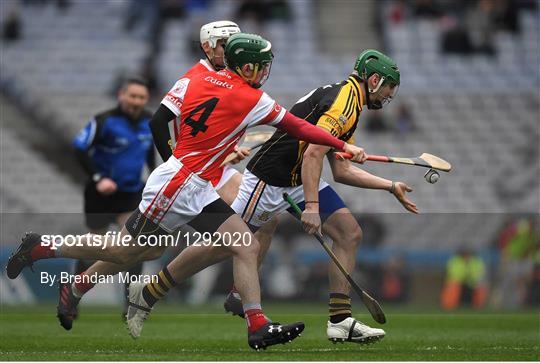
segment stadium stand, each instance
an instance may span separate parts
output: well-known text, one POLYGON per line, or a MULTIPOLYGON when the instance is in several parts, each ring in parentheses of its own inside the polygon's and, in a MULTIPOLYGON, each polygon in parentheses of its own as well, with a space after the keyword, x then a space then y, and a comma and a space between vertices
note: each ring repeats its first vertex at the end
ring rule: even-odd
POLYGON ((24 26, 23 39, 16 43, 2 45, 2 85, 16 95, 18 99, 39 114, 46 115, 48 126, 64 131, 60 134, 65 140, 70 140, 92 114, 92 110, 99 109, 110 102, 107 93, 111 90, 114 77, 121 71, 135 71, 140 63, 146 50, 143 42, 124 32, 121 26, 124 7, 127 3, 109 1, 96 6, 93 2, 77 1, 66 11, 59 11, 56 7, 27 6, 22 8, 21 15, 24 26))
MULTIPOLYGON (((6 203, 2 203, 2 212, 17 213, 29 212, 38 213, 79 213, 82 208, 82 201, 79 188, 68 178, 50 163, 47 159, 47 155, 42 155, 28 148, 24 141, 21 142, 21 136, 9 126, 2 123, 0 131, 2 135, 2 171, 1 175, 2 185, 2 199, 6 198, 6 203)), ((19 120, 24 116, 8 103, 3 100, 0 104, 2 108, 2 117, 11 120, 19 120)))

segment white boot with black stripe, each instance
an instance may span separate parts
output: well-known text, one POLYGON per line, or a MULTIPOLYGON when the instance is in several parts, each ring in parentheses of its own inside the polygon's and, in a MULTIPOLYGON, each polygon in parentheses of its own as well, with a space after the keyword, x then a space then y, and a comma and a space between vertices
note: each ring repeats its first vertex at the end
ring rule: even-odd
POLYGON ((327 322, 327 333, 328 339, 334 343, 341 342, 352 342, 362 344, 366 344, 373 343, 385 337, 385 331, 377 328, 372 328, 362 323, 351 317, 349 317, 338 323, 327 322))
POLYGON ((128 288, 128 307, 126 317, 126 322, 130 335, 134 338, 138 338, 140 335, 145 321, 153 308, 145 301, 142 291, 147 284, 132 282, 128 288))

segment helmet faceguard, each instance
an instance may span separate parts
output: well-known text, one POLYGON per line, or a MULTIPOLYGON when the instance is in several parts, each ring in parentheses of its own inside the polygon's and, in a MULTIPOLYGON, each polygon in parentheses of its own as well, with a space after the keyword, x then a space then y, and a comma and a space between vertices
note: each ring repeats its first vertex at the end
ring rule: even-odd
POLYGON ((375 89, 370 89, 367 82, 365 82, 365 88, 366 94, 374 96, 372 100, 368 95, 367 99, 367 103, 368 109, 381 109, 392 101, 395 97, 399 89, 399 85, 392 83, 386 82, 381 78, 377 85, 375 89), (386 92, 385 87, 388 86, 392 89, 391 95, 383 95, 383 92, 386 92))
POLYGON ((368 109, 379 109, 390 102, 397 93, 400 83, 400 72, 395 62, 391 58, 376 50, 368 49, 361 53, 358 57, 355 64, 354 69, 358 74, 364 83, 366 94, 368 109), (375 73, 379 75, 380 79, 374 88, 369 87, 368 79, 375 73), (386 96, 381 95, 385 86, 389 86, 392 88, 396 88, 392 95, 386 96), (372 100, 370 95, 373 95, 376 100, 372 100))
POLYGON ((261 69, 259 63, 251 66, 254 74, 250 77, 245 77, 239 68, 237 68, 236 72, 249 83, 252 87, 256 88, 260 88, 266 82, 269 77, 272 63, 272 61, 262 63, 261 69))
POLYGON ((239 33, 230 37, 225 48, 225 61, 228 67, 234 71, 239 75, 254 88, 260 88, 269 77, 273 59, 272 46, 269 41, 255 34, 239 33), (248 78, 242 70, 243 65, 248 65, 253 74, 248 78))
POLYGON ((237 24, 231 21, 223 21, 218 21, 206 24, 201 27, 200 32, 200 42, 201 48, 206 42, 211 49, 210 51, 210 55, 204 52, 208 60, 216 70, 220 70, 224 68, 223 64, 218 66, 214 60, 214 50, 217 46, 220 39, 226 40, 232 35, 240 32, 240 29, 237 24))

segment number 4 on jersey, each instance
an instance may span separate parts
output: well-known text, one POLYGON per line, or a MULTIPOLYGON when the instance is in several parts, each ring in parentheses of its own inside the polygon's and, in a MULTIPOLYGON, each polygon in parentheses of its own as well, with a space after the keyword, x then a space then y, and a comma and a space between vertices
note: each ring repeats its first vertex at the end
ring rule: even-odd
POLYGON ((186 124, 192 128, 191 135, 196 136, 200 132, 205 132, 208 127, 205 123, 216 106, 219 100, 218 98, 214 97, 202 103, 193 110, 189 114, 185 120, 185 124, 186 124), (198 119, 194 119, 194 117, 200 110, 203 110, 202 114, 200 115, 198 119))

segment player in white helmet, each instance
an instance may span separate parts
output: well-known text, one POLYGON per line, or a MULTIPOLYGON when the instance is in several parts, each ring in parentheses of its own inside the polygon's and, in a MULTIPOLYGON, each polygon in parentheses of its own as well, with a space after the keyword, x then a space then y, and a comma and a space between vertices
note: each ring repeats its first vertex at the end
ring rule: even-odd
POLYGON ((211 66, 207 69, 220 70, 225 68, 224 60, 224 46, 228 38, 233 34, 240 32, 240 29, 237 24, 231 21, 224 20, 209 23, 202 26, 200 30, 200 45, 205 54, 207 59, 211 66))

